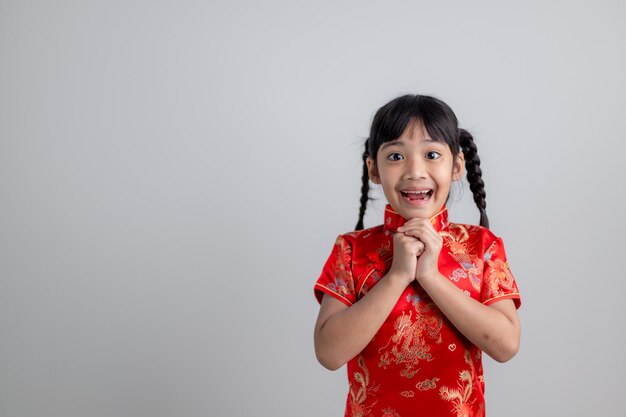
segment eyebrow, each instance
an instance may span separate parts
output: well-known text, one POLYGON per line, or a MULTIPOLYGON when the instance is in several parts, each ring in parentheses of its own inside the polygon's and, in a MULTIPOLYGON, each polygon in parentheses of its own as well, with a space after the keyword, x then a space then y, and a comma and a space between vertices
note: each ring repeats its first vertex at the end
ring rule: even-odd
MULTIPOLYGON (((406 144, 398 139, 392 141, 386 142, 381 145, 380 150, 382 150, 389 146, 397 146, 404 147, 405 145, 406 144)), ((432 139, 426 139, 421 142, 430 143, 438 143, 440 142, 432 139)))

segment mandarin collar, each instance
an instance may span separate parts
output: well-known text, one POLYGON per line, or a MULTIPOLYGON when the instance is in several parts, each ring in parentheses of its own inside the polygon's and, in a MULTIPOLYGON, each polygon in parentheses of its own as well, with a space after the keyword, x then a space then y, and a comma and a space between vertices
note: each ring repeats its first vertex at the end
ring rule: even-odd
MULTIPOLYGON (((395 232, 397 228, 403 225, 407 220, 399 214, 387 203, 385 210, 384 221, 384 228, 385 232, 395 232)), ((445 203, 438 212, 429 219, 435 230, 439 232, 448 226, 448 212, 445 203)))

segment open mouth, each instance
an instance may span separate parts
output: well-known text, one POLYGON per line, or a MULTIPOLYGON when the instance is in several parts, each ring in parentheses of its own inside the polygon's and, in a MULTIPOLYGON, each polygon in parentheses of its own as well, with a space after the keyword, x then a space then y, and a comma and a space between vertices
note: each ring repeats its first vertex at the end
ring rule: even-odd
POLYGON ((411 191, 401 191, 401 194, 404 199, 414 202, 425 202, 431 197, 433 193, 433 189, 425 189, 427 190, 411 191))

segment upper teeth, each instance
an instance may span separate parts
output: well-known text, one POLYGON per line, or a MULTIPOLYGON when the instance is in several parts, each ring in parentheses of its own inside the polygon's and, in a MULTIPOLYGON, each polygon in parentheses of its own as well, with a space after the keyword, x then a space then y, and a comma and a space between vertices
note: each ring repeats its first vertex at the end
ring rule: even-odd
POLYGON ((425 190, 421 191, 403 191, 406 193, 413 193, 418 194, 423 193, 421 194, 426 193, 427 193, 431 190, 425 190))

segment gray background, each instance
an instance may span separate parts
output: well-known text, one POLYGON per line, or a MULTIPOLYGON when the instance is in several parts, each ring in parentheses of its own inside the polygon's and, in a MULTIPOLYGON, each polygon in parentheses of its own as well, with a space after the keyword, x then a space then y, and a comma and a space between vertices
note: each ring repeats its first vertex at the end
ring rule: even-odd
MULTIPOLYGON (((351 230, 357 221, 361 147, 374 112, 389 99, 408 92, 435 95, 450 104, 464 127, 474 133, 482 158, 492 230, 504 239, 510 263, 522 292, 522 346, 516 358, 502 365, 485 357, 488 414, 492 416, 623 416, 625 362, 624 357, 624 177, 626 86, 626 4, 622 1, 484 2, 394 2, 0 1, 0 413, 1 417, 168 416, 342 416, 347 386, 344 368, 332 374, 316 363, 311 335, 318 308, 311 291, 337 234, 351 230)), ((466 186, 457 187, 450 204, 451 220, 476 223, 479 217, 466 186)), ((380 224, 384 202, 379 200, 367 211, 366 226, 380 224)))

